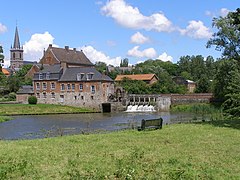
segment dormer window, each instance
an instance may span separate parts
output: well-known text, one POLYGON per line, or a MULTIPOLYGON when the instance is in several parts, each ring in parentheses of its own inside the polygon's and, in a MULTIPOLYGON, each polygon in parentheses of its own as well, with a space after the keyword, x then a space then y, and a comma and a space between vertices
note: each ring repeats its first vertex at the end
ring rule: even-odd
POLYGON ((46 75, 46 79, 50 79, 50 72, 47 72, 46 75))
POLYGON ((43 80, 43 74, 41 73, 39 73, 39 80, 43 80))
POLYGON ((93 79, 93 77, 94 73, 88 73, 87 76, 87 80, 89 80, 93 79))
POLYGON ((77 76, 77 80, 79 81, 83 79, 85 74, 83 73, 78 73, 77 76))

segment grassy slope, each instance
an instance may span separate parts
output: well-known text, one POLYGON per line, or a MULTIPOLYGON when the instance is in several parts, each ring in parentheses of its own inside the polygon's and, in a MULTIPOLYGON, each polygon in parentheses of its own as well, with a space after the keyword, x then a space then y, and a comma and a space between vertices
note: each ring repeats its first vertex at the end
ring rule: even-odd
POLYGON ((0 115, 10 115, 29 114, 40 114, 59 113, 70 113, 89 112, 94 112, 90 110, 82 108, 67 106, 58 105, 44 104, 31 105, 27 104, 0 104, 0 115))
POLYGON ((123 179, 138 179, 142 178, 147 179, 216 179, 240 179, 240 170, 239 166, 240 162, 240 140, 239 122, 233 122, 229 124, 224 122, 214 124, 179 124, 168 126, 164 126, 163 130, 137 132, 139 131, 123 131, 104 134, 78 135, 36 140, 20 141, 0 141, 0 179, 8 178, 19 179, 88 179, 112 179, 116 178, 123 179))

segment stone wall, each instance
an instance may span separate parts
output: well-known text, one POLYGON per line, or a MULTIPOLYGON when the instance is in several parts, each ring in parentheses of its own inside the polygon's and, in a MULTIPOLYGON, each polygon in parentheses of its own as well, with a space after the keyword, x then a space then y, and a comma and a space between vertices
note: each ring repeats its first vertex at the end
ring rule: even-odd
POLYGON ((195 93, 191 94, 166 94, 162 96, 168 96, 166 97, 170 96, 171 98, 171 104, 181 104, 198 103, 208 103, 212 101, 213 99, 213 94, 211 93, 195 93))

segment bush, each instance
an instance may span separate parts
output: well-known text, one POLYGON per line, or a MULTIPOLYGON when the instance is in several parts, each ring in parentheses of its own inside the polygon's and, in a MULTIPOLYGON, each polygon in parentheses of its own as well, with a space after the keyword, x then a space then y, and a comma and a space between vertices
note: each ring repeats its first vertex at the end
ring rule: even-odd
POLYGON ((28 103, 31 104, 37 104, 37 100, 36 96, 29 96, 28 99, 28 103))
POLYGON ((15 101, 16 99, 16 93, 12 92, 10 94, 9 92, 8 99, 10 101, 15 101))

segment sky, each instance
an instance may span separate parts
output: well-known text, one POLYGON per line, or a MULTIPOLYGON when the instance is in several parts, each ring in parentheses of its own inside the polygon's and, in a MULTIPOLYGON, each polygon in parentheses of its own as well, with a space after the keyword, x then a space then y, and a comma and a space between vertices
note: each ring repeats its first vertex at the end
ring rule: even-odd
POLYGON ((166 0, 64 0, 38 0, 34 1, 28 0, 21 1, 17 0, 1 1, 0 24, 0 44, 3 48, 5 59, 5 67, 9 66, 10 49, 13 44, 15 30, 17 25, 21 44, 24 50, 24 60, 29 61, 38 61, 43 55, 43 51, 51 44, 56 47, 64 48, 66 46, 82 50, 93 63, 101 61, 118 67, 122 59, 129 58, 129 64, 133 65, 144 61, 148 59, 160 59, 164 61, 178 62, 181 56, 192 55, 213 56, 215 59, 221 57, 221 52, 216 51, 214 47, 207 49, 206 44, 207 42, 217 30, 212 27, 212 19, 215 17, 225 16, 230 11, 234 11, 240 6, 240 0, 180 0, 174 0, 170 1, 166 0))

